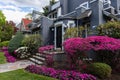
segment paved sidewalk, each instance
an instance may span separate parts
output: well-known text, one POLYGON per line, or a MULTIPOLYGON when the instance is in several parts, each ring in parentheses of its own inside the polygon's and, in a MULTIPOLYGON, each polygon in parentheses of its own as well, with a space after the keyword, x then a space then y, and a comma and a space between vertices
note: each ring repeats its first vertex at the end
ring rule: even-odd
POLYGON ((0 73, 11 71, 24 68, 31 64, 35 64, 34 63, 27 60, 21 60, 23 61, 18 61, 14 63, 10 63, 2 64, 0 66, 0 73))

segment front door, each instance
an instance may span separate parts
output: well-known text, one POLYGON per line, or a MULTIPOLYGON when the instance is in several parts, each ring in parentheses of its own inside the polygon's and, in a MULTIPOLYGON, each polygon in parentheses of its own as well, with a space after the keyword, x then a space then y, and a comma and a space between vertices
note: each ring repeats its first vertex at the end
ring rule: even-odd
POLYGON ((58 26, 57 28, 56 26, 56 48, 62 48, 62 26, 58 26))

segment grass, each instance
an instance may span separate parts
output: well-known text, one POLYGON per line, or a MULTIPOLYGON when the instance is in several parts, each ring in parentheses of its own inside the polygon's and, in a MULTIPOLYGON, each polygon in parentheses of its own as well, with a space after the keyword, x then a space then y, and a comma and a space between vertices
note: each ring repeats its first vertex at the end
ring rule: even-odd
POLYGON ((30 73, 22 69, 18 69, 20 70, 13 71, 2 73, 0 73, 0 80, 57 80, 46 76, 39 75, 30 73))
POLYGON ((2 64, 6 63, 6 57, 5 57, 3 52, 0 52, 0 64, 2 64))

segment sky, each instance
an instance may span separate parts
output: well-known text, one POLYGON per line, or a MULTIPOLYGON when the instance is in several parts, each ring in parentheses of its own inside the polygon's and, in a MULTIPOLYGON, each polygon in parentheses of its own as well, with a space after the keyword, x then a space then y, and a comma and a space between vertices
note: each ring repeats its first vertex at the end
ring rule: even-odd
POLYGON ((11 20, 15 22, 16 24, 20 23, 22 18, 24 18, 26 14, 30 13, 34 10, 36 10, 42 12, 43 11, 42 8, 43 7, 49 4, 49 0, 0 0, 0 10, 2 10, 2 11, 6 17, 6 20, 10 21, 11 20))

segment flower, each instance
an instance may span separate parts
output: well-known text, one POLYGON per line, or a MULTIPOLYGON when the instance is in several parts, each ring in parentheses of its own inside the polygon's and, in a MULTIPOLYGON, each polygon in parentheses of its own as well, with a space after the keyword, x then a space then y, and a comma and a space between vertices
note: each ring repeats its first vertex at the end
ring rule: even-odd
POLYGON ((41 47, 37 50, 41 53, 45 52, 43 51, 48 51, 53 49, 55 47, 52 45, 49 45, 41 47))
POLYGON ((48 68, 44 66, 30 65, 26 67, 25 70, 29 71, 29 72, 38 74, 48 76, 59 79, 60 80, 96 80, 96 77, 92 76, 94 75, 88 74, 83 74, 79 72, 74 71, 60 70, 56 70, 53 68, 48 68))

